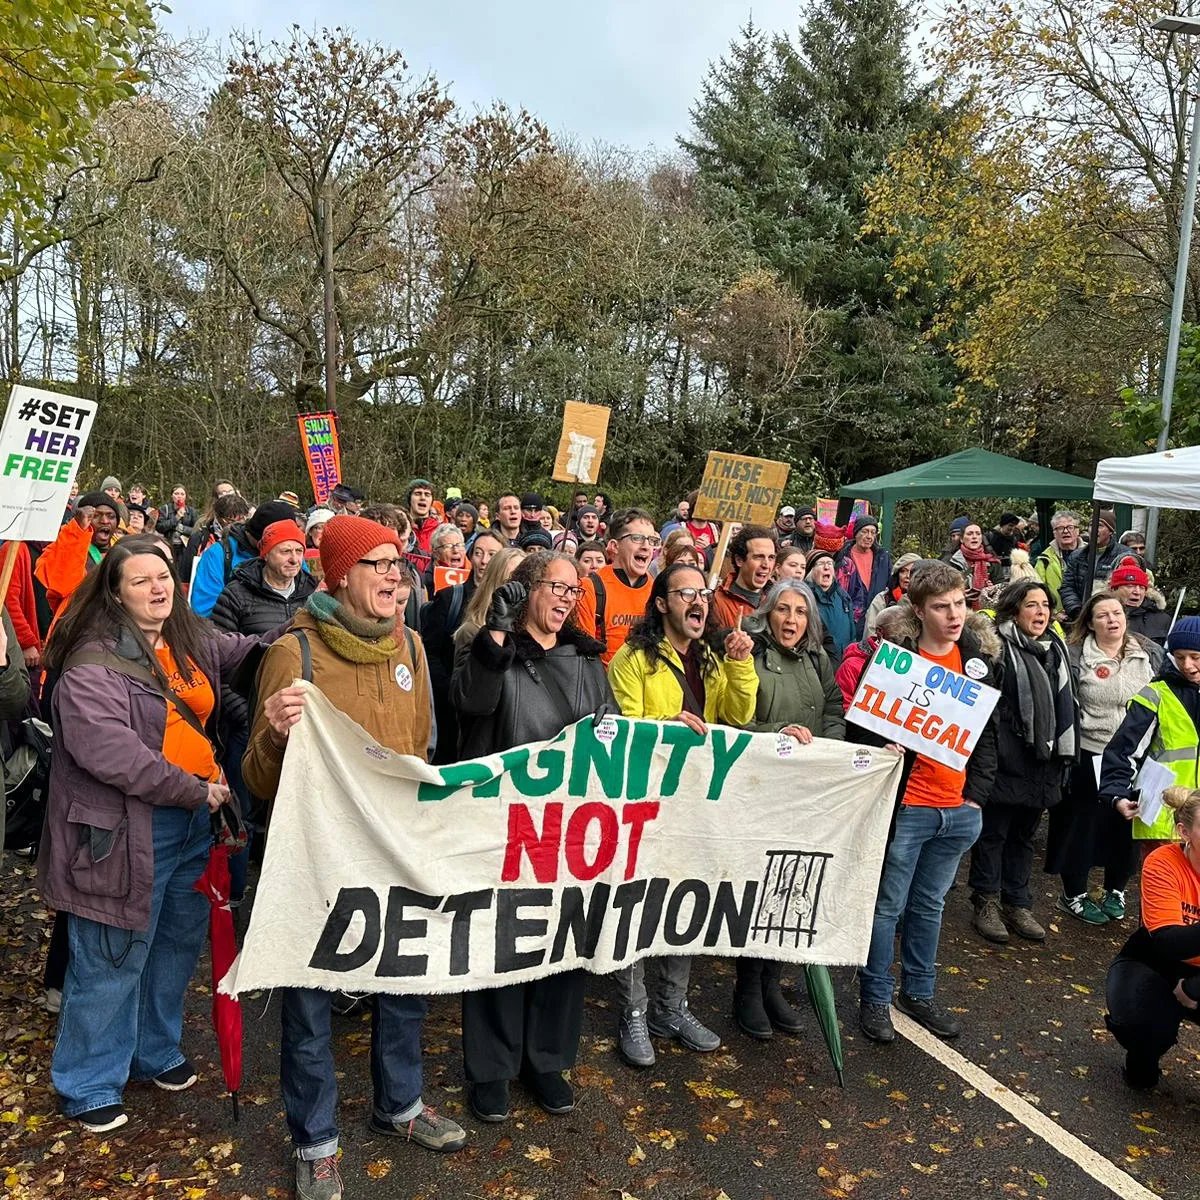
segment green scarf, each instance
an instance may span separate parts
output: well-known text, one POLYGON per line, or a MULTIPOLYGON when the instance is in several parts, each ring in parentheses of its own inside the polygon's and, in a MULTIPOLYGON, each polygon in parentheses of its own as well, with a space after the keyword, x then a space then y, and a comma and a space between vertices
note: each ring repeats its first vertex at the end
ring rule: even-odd
POLYGON ((357 617, 347 611, 344 606, 327 592, 313 592, 304 606, 316 619, 321 638, 333 652, 348 661, 360 664, 387 662, 395 653, 398 647, 394 637, 397 622, 395 618, 387 620, 375 620, 357 617))

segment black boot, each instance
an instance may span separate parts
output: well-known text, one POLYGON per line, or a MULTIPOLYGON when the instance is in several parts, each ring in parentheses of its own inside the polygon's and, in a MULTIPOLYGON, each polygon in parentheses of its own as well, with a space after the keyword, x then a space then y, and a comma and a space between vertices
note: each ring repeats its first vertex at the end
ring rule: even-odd
POLYGON ((803 1023, 800 1015, 788 1002, 784 996, 781 987, 782 963, 768 962, 763 964, 762 983, 763 1006, 771 1026, 775 1029, 785 1033, 795 1035, 803 1032, 803 1023))
POLYGON ((737 978, 734 995, 733 1014, 738 1025, 747 1035, 760 1040, 769 1040, 773 1036, 771 1022, 764 1007, 762 981, 764 966, 762 961, 749 958, 738 958, 736 962, 737 978))

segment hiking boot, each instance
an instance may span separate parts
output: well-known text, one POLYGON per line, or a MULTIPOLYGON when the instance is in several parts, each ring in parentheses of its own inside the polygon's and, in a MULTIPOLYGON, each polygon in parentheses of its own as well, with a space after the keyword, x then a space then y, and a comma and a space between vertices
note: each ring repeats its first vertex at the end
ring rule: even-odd
POLYGON ((336 1154, 310 1161, 297 1159, 295 1174, 295 1192, 297 1200, 341 1200, 344 1192, 336 1154))
POLYGON ((893 1042, 896 1036, 890 1013, 890 1005, 864 1002, 860 1004, 859 1027, 867 1038, 877 1043, 886 1044, 893 1042))
POLYGON ((660 1010, 656 1016, 649 1016, 647 1020, 648 1031, 654 1036, 674 1038, 688 1049, 699 1052, 713 1052, 721 1046, 720 1036, 706 1027, 690 1013, 685 999, 677 1010, 660 1010))
POLYGON ((97 1108, 78 1115, 77 1119, 84 1128, 90 1132, 97 1133, 104 1133, 122 1126, 126 1124, 128 1119, 122 1105, 118 1103, 97 1108))
POLYGON ((797 1035, 803 1032, 803 1021, 799 1012, 788 1002, 783 993, 781 985, 782 965, 778 963, 769 963, 764 966, 763 979, 763 1005, 770 1023, 773 1028, 787 1034, 797 1035))
MULTIPOLYGON (((1080 895, 1069 897, 1063 894, 1058 899, 1056 908, 1086 923, 1093 925, 1101 925, 1107 923, 1110 919, 1109 914, 1100 906, 1096 905, 1086 892, 1080 895)), ((1124 910, 1122 897, 1122 915, 1124 910)))
POLYGON ((46 1011, 53 1014, 57 1014, 61 1012, 62 998, 62 993, 61 989, 50 987, 46 987, 44 994, 44 1006, 46 1011))
POLYGON ((400 1137, 436 1152, 449 1153, 463 1149, 467 1140, 466 1133, 457 1123, 441 1115, 431 1106, 425 1105, 418 1115, 406 1122, 397 1122, 380 1118, 373 1113, 369 1120, 369 1128, 374 1132, 388 1136, 400 1137))
POLYGON ((1157 1086, 1160 1080, 1161 1074, 1157 1061, 1135 1054, 1130 1050, 1126 1055, 1125 1065, 1122 1072, 1125 1083, 1131 1088, 1137 1090, 1150 1090, 1157 1086))
POLYGON ((998 897, 992 896, 976 896, 973 901, 975 909, 972 924, 976 931, 985 939, 995 944, 1004 945, 1009 942, 1009 934, 1002 917, 998 897))
POLYGON ((153 1081, 156 1086, 168 1091, 183 1091, 194 1085, 197 1081, 197 1075, 192 1065, 186 1059, 184 1062, 154 1077, 153 1081))
POLYGON ((1099 908, 1111 921, 1120 921, 1125 918, 1126 912, 1124 891, 1111 889, 1106 891, 1099 908))
POLYGON ((1045 941, 1046 931, 1037 921, 1029 908, 1009 905, 1003 905, 1001 909, 1001 915, 1004 922, 1011 930, 1027 940, 1036 941, 1045 941))
POLYGON ((541 1108, 551 1115, 566 1115, 575 1109, 575 1096, 572 1086, 565 1078, 563 1072, 547 1072, 539 1073, 527 1072, 521 1077, 541 1108))
POLYGON ((958 1021, 941 1007, 933 998, 913 998, 900 991, 894 1002, 896 1008, 938 1037, 947 1040, 958 1037, 962 1031, 958 1021))
POLYGON ((499 1123, 507 1120, 510 1114, 509 1086, 507 1081, 493 1081, 484 1083, 476 1083, 469 1085, 469 1106, 475 1118, 485 1123, 499 1123))
POLYGON ((739 1028, 750 1037, 760 1040, 770 1040, 773 1035, 772 1025, 764 1006, 763 987, 763 963, 754 960, 738 959, 736 963, 737 978, 733 1000, 733 1015, 739 1028))
POLYGON ((619 1023, 618 1047, 620 1055, 628 1065, 638 1068, 647 1068, 655 1065, 656 1057, 650 1038, 645 1011, 638 1009, 632 1009, 623 1014, 619 1023))

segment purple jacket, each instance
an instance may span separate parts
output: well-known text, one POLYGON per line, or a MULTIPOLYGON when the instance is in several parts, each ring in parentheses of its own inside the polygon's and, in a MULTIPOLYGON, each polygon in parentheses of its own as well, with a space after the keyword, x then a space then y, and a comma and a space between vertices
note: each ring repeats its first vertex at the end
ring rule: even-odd
MULTIPOLYGON (((39 885, 49 907, 124 929, 145 930, 149 925, 154 869, 152 818, 155 804, 195 809, 207 802, 207 784, 168 762, 161 753, 167 714, 167 699, 150 685, 98 665, 75 665, 64 672, 54 688, 52 702, 55 736, 46 822, 39 861, 39 885)), ((229 682, 243 658, 275 633, 263 639, 215 632, 197 655, 197 665, 210 682, 219 707, 222 681, 229 682)), ((124 630, 114 644, 91 643, 80 649, 113 651, 122 657, 145 664, 145 653, 124 630)), ((215 731, 218 713, 215 708, 207 728, 215 731)))

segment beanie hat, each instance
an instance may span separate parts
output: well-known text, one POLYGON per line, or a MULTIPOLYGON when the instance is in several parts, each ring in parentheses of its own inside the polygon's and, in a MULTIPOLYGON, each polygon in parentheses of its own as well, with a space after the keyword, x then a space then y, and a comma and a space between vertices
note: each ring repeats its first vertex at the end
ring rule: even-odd
POLYGON ((808 517, 816 518, 817 514, 815 508, 808 506, 802 506, 797 509, 795 514, 798 520, 808 517))
POLYGON ((835 552, 841 549, 845 542, 845 533, 842 528, 832 523, 818 520, 816 524, 814 535, 814 548, 835 552))
POLYGON ((105 477, 102 481, 100 490, 105 491, 112 489, 119 491, 123 491, 121 481, 114 476, 110 475, 105 477))
POLYGON ((517 547, 526 551, 538 549, 548 550, 553 548, 553 539, 550 533, 539 525, 523 529, 516 541, 517 547))
POLYGON ((968 516, 959 516, 950 523, 949 529, 951 533, 957 532, 960 534, 974 521, 968 516))
POLYGON ((273 549, 279 545, 288 542, 293 542, 304 548, 304 535, 300 530, 295 521, 289 519, 274 522, 266 528, 260 538, 258 547, 259 557, 264 558, 273 549))
POLYGON ((470 515, 472 519, 477 521, 478 517, 478 510, 476 506, 466 501, 462 501, 455 506, 455 515, 465 513, 470 515))
POLYGON ((452 486, 445 489, 445 501, 456 500, 463 500, 462 489, 452 486))
POLYGON ((1185 617, 1176 622, 1168 635, 1167 644, 1168 651, 1173 652, 1179 650, 1200 651, 1200 617, 1185 617))
POLYGON ((1102 509, 1099 513, 1099 523, 1107 526, 1111 532, 1115 533, 1116 527, 1116 515, 1114 510, 1110 509, 1102 509))
POLYGON ((268 526, 280 521, 291 520, 294 524, 298 509, 282 500, 271 500, 257 507, 255 511, 245 522, 245 532, 257 542, 262 536, 268 526))
POLYGON ((120 510, 117 502, 103 491, 93 491, 80 496, 75 500, 75 509, 78 510, 85 507, 107 507, 120 517, 120 510))
POLYGON ((405 492, 405 501, 406 505, 410 504, 412 492, 418 488, 428 489, 432 494, 433 486, 430 480, 423 478, 413 478, 408 482, 405 492))
POLYGON ((399 553, 403 554, 404 548, 396 531, 363 517, 347 515, 338 515, 326 524, 319 551, 326 589, 331 593, 337 590, 350 570, 358 561, 375 548, 382 545, 394 546, 399 553))
POLYGON ((998 526, 1011 525, 1019 524, 1021 519, 1017 514, 1010 512, 1003 512, 998 521, 998 526))
POLYGON ((310 534, 314 529, 327 523, 337 515, 333 510, 325 507, 315 507, 308 515, 305 525, 305 533, 310 534))
POLYGON ((1125 558, 1112 572, 1109 583, 1110 587, 1129 585, 1149 587, 1149 576, 1133 561, 1125 558))
POLYGON ((826 558, 833 562, 835 561, 834 553, 827 549, 817 547, 810 551, 806 557, 806 576, 812 572, 815 566, 821 559, 826 558))
POLYGON ((536 509, 541 510, 544 506, 544 501, 540 494, 531 492, 524 494, 520 497, 520 507, 523 509, 536 509))
POLYGON ((856 535, 859 530, 870 527, 879 528, 879 522, 877 518, 868 514, 864 514, 855 519, 852 526, 853 532, 856 535))

